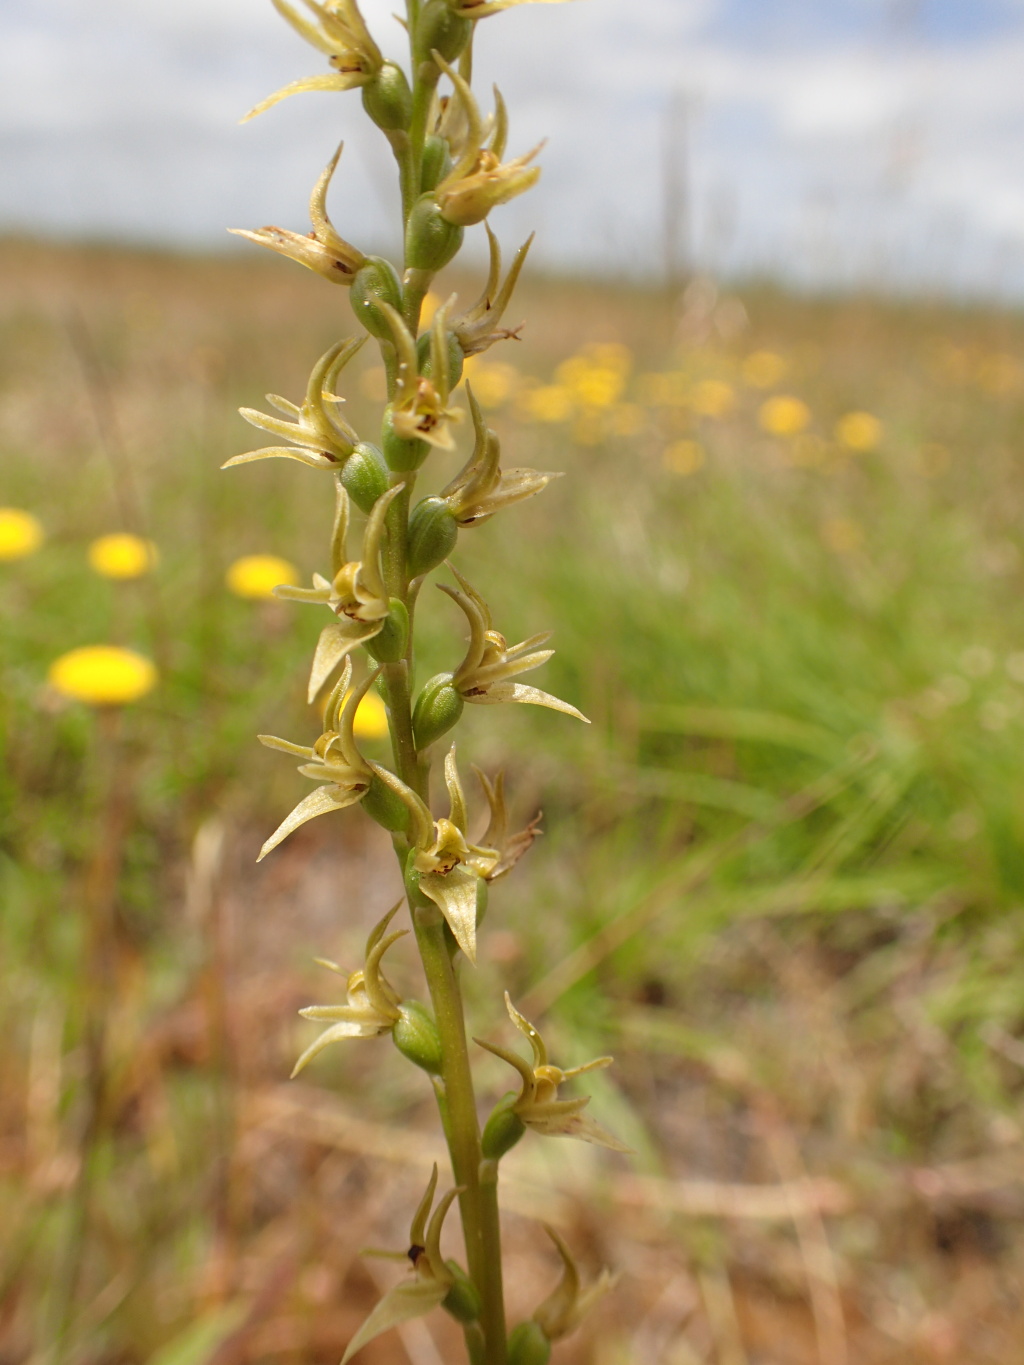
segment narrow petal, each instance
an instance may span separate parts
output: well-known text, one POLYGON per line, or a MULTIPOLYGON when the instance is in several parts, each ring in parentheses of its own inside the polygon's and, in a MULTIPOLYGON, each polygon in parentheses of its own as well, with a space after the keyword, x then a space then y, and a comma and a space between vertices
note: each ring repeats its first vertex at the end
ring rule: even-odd
POLYGON ((577 718, 590 725, 590 720, 570 704, 540 690, 523 684, 508 682, 500 682, 491 685, 482 696, 465 696, 467 701, 482 704, 496 704, 506 702, 522 703, 539 705, 577 718))
POLYGON ((258 741, 266 747, 298 757, 309 760, 314 758, 315 750, 310 747, 299 745, 275 736, 261 734, 257 736, 258 741))
POLYGON ((441 1304, 449 1289, 449 1284, 438 1280, 411 1280, 402 1283, 390 1290, 380 1301, 351 1340, 340 1364, 344 1365, 364 1346, 383 1332, 426 1314, 441 1304))
POLYGON ((287 447, 270 447, 237 455, 228 459, 220 468, 225 469, 265 459, 276 458, 283 458, 295 460, 313 468, 320 469, 337 468, 340 462, 325 454, 316 454, 307 449, 287 447))
POLYGON ((440 908, 460 947, 470 962, 476 964, 476 929, 478 876, 461 866, 457 866, 447 873, 432 872, 421 875, 419 884, 422 891, 440 908))
POLYGON ((324 627, 320 635, 315 652, 308 685, 307 702, 311 705, 334 671, 350 651, 361 643, 363 637, 353 632, 350 626, 342 623, 335 623, 324 627))
POLYGON ((306 1065, 331 1043, 350 1038, 359 1038, 374 1037, 385 1031, 379 1024, 361 1023, 345 1021, 338 1023, 327 1029, 301 1054, 292 1071, 290 1078, 294 1078, 304 1069, 306 1065))
POLYGON ((344 91, 366 83, 368 78, 364 73, 333 72, 321 74, 297 80, 279 89, 252 108, 239 122, 244 123, 249 121, 286 98, 296 94, 311 91, 344 91))
POLYGON ((629 1153, 633 1150, 618 1140, 604 1129, 594 1120, 584 1113, 577 1112, 543 1117, 523 1117, 523 1121, 534 1131, 544 1136, 573 1138, 617 1152, 629 1153))
POLYGON ((261 860, 296 829, 306 822, 331 811, 343 809, 358 802, 364 793, 366 788, 354 788, 346 791, 334 785, 328 785, 319 788, 304 798, 290 813, 262 847, 257 862, 261 860))

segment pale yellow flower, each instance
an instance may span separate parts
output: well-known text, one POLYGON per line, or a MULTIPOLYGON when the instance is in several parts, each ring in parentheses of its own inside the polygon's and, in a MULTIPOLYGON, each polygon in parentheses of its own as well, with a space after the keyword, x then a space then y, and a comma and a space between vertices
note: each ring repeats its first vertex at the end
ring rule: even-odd
POLYGON ((683 476, 690 476, 706 464, 706 456, 703 446, 697 441, 690 439, 683 439, 674 442, 665 448, 662 457, 663 466, 672 473, 683 476))
MULTIPOLYGON (((372 740, 388 737, 389 727, 386 708, 384 702, 376 692, 370 691, 364 695, 358 705, 353 722, 353 732, 356 738, 372 740)), ((348 700, 348 693, 344 701, 348 700)))
POLYGON ((713 418, 720 418, 726 415, 735 405, 735 393, 731 385, 724 381, 713 379, 700 380, 694 387, 690 399, 690 406, 698 415, 713 418))
POLYGON ((88 548, 88 562, 94 571, 102 576, 119 580, 135 579, 151 571, 155 566, 158 558, 156 547, 152 542, 127 532, 105 534, 91 542, 88 548))
POLYGON ((575 409, 574 395, 570 389, 560 384, 550 384, 524 390, 520 396, 519 406, 524 415, 536 421, 547 423, 558 423, 566 421, 572 416, 575 409))
POLYGON ((743 380, 752 387, 764 389, 772 388, 780 382, 787 370, 787 363, 783 357, 769 350, 758 350, 745 357, 741 369, 743 380))
POLYGON ((806 403, 799 398, 791 395, 779 395, 767 400, 760 408, 758 416, 762 429, 772 435, 781 437, 796 435, 805 430, 811 420, 811 413, 806 403))
POLYGON ((472 380, 474 393, 482 408, 490 410, 500 408, 512 397, 520 380, 520 375, 514 366, 504 363, 481 363, 472 367, 470 376, 472 380))
POLYGON ((158 679, 157 670, 150 660, 131 650, 115 646, 97 645, 80 647, 65 653, 53 662, 48 673, 49 684, 63 696, 95 706, 127 704, 138 700, 152 690, 158 679))
POLYGON ((11 561, 30 555, 39 549, 44 539, 43 527, 35 516, 20 509, 8 507, 0 507, 0 561, 11 561))
POLYGON ((254 554, 240 557, 229 566, 226 576, 226 583, 231 592, 240 597, 253 600, 273 597, 275 587, 282 584, 295 584, 300 574, 295 566, 283 558, 265 554, 254 554))
POLYGON ((840 444, 852 451, 864 453, 874 450, 881 440, 883 428, 878 418, 865 411, 854 411, 846 414, 837 421, 835 428, 835 435, 840 444))

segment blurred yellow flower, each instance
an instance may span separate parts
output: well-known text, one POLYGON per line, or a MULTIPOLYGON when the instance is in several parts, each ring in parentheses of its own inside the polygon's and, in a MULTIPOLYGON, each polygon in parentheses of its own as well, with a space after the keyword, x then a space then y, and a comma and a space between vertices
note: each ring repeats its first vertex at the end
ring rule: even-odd
POLYGON ((96 645, 76 648, 56 659, 48 671, 48 681, 53 688, 66 697, 96 706, 129 704, 143 697, 157 684, 158 676, 154 663, 134 651, 114 646, 96 645))
POLYGON ((835 435, 840 444, 852 451, 865 453, 875 449, 881 440, 883 430, 882 423, 873 415, 864 411, 853 411, 842 416, 837 422, 835 428, 835 435))
POLYGON ((864 530, 860 523, 850 517, 833 517, 825 520, 821 526, 821 536, 825 545, 836 554, 845 555, 855 553, 864 543, 864 530))
POLYGON ((482 408, 493 409, 501 407, 513 394, 520 380, 520 374, 514 366, 504 363, 486 363, 479 363, 472 367, 469 377, 473 393, 482 408))
POLYGON ((633 355, 628 347, 620 343, 610 342, 606 343, 593 343, 583 348, 583 354, 599 367, 611 370, 623 375, 629 375, 633 365, 633 355))
POLYGON ((32 514, 16 508, 0 507, 0 561, 12 561, 32 554, 41 547, 44 537, 42 525, 32 514))
POLYGON ((234 561, 227 570, 226 583, 231 592, 245 599, 263 599, 272 597, 274 587, 283 584, 297 585, 299 573, 295 566, 288 561, 273 555, 255 554, 242 557, 234 561))
POLYGON ((741 371, 744 381, 752 387, 764 389, 773 387, 779 383, 786 373, 787 364, 782 356, 767 350, 761 350, 751 353, 742 363, 741 371))
POLYGON ((92 569, 100 575, 114 579, 130 579, 138 577, 152 570, 157 562, 157 552, 154 544, 130 533, 111 533, 95 539, 88 547, 88 560, 92 569))
POLYGON ((583 405, 595 407, 608 407, 617 402, 624 392, 627 373, 619 367, 594 363, 589 354, 581 354, 570 358, 557 367, 555 374, 557 382, 568 390, 583 405))
POLYGON ((811 422, 811 414, 807 405, 800 399, 791 395, 780 395, 767 400, 759 409, 759 422, 763 430, 774 436, 790 436, 800 434, 811 422))
POLYGON ((558 384, 551 384, 525 390, 520 396, 520 407, 525 415, 537 421, 555 423, 566 421, 573 413, 575 406, 572 392, 565 386, 558 384))
POLYGON ((699 415, 711 418, 719 418, 725 416, 735 404, 735 394, 732 386, 722 380, 706 379, 695 384, 690 399, 690 406, 699 415))
POLYGON ((424 296, 421 307, 420 322, 421 330, 429 327, 437 310, 443 301, 437 293, 430 291, 424 296))
MULTIPOLYGON (((389 728, 386 707, 380 696, 372 689, 362 697, 356 710, 353 725, 354 735, 360 739, 373 740, 386 737, 389 733, 389 728)), ((344 701, 352 694, 350 690, 345 696, 344 701)))
POLYGON ((706 462, 706 454, 702 444, 689 438, 674 442, 665 448, 662 457, 662 463, 667 470, 677 475, 688 476, 698 471, 706 462))

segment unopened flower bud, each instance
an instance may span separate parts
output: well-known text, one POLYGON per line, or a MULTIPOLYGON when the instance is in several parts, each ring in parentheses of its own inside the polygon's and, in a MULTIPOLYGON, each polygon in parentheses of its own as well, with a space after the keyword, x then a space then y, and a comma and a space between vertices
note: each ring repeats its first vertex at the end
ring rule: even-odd
POLYGON ((425 193, 433 190, 452 169, 452 159, 449 144, 446 138, 432 133, 426 138, 423 155, 421 182, 421 190, 425 193))
MULTIPOLYGON (((424 194, 417 201, 410 214, 406 229, 406 264, 408 268, 430 272, 437 272, 450 262, 460 249, 464 235, 463 226, 452 217, 443 215, 437 200, 432 194, 424 194)), ((474 223, 481 218, 473 218, 474 223)), ((487 209, 481 217, 486 216, 487 209)))
POLYGON ((396 793, 377 777, 373 775, 362 801, 362 807, 373 820, 391 833, 405 833, 409 825, 409 810, 396 793))
MULTIPOLYGON (((447 371, 446 381, 449 390, 454 389, 461 380, 464 366, 465 354, 458 338, 453 332, 446 332, 442 357, 447 351, 447 371)), ((436 382, 431 345, 432 338, 430 332, 426 332, 417 341, 417 352, 419 364, 419 371, 422 376, 436 382)))
POLYGON ((497 1104, 486 1122, 482 1136, 482 1154, 485 1159, 498 1160, 510 1151, 519 1141, 527 1129, 515 1111, 517 1097, 515 1093, 509 1093, 497 1104))
POLYGON ((373 122, 384 131, 406 131, 409 127, 412 115, 412 96, 405 73, 394 62, 386 61, 374 79, 362 86, 362 99, 365 110, 373 122))
POLYGON ((551 1344, 538 1324, 532 1320, 520 1324, 513 1330, 508 1339, 508 1365, 548 1365, 551 1355, 551 1344))
POLYGON ((442 1067, 442 1049, 437 1027, 427 1009, 420 1002, 403 1002, 399 1007, 399 1018, 393 1028, 392 1035, 396 1046, 403 1056, 430 1074, 440 1075, 442 1067))
POLYGON ((396 662, 404 657, 408 643, 409 623, 408 609, 400 598, 392 597, 389 600, 389 612, 378 634, 366 642, 365 648, 378 662, 385 663, 396 662))
POLYGON ((394 408, 390 404, 385 411, 382 429, 382 447, 388 467, 395 472, 406 472, 418 469, 427 456, 431 448, 428 442, 419 438, 405 439, 394 431, 394 408))
POLYGON ((390 341, 392 337, 391 325, 377 306, 382 301, 400 312, 402 305, 401 284, 393 266, 381 257, 367 257, 362 265, 356 272, 351 284, 351 299, 353 311, 367 331, 377 338, 390 341))
POLYGON ((420 13, 415 30, 415 51, 417 62, 431 65, 439 76, 440 72, 432 60, 432 53, 436 51, 449 62, 454 61, 464 49, 472 31, 472 23, 454 12, 446 0, 429 0, 420 13))
POLYGON ((428 572, 443 562, 454 548, 458 535, 458 526, 455 518, 444 499, 437 497, 429 497, 418 503, 410 517, 408 531, 408 569, 411 577, 417 577, 428 572))
POLYGON ((459 692, 453 687, 451 674, 438 674, 426 683, 415 704, 413 719, 413 728, 417 750, 424 750, 442 736, 458 722, 465 704, 459 692))
POLYGON ((377 500, 386 493, 390 485, 388 468, 380 451, 369 443, 359 443, 345 462, 338 477, 351 498, 362 511, 369 514, 377 500))
POLYGON ((479 1292, 471 1279, 456 1261, 450 1259, 444 1263, 454 1282, 441 1305, 444 1310, 461 1323, 468 1325, 479 1320, 482 1310, 482 1304, 479 1292))

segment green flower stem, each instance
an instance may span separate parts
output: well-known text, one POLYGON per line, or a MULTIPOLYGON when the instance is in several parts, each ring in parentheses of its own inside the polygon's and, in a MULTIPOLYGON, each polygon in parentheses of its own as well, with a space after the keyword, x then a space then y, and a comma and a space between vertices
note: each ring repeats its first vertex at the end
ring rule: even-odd
POLYGON ((432 904, 414 909, 414 923, 442 1046, 443 1072, 451 1158, 455 1180, 463 1190, 459 1198, 469 1272, 480 1293, 483 1305, 481 1324, 485 1345, 482 1365, 506 1365, 507 1353, 496 1185, 486 1188, 481 1182, 482 1152, 460 990, 445 937, 443 916, 432 904))
MULTIPOLYGON (((460 988, 446 939, 445 922, 438 908, 421 894, 410 895, 410 908, 441 1042, 443 1094, 438 1099, 456 1184, 463 1188, 459 1198, 469 1272, 481 1295, 483 1310, 480 1326, 484 1342, 475 1341, 470 1356, 481 1365, 506 1365, 507 1353, 495 1163, 482 1163, 481 1139, 460 988)), ((411 624, 405 659, 384 665, 393 751, 399 776, 429 804, 430 765, 417 754, 412 726, 412 677, 413 635, 411 624)), ((389 530, 383 568, 389 594, 400 598, 413 613, 415 596, 409 589, 406 550, 412 476, 406 476, 406 488, 389 509, 389 530)), ((409 846, 405 839, 395 838, 396 850, 403 872, 409 846)))

